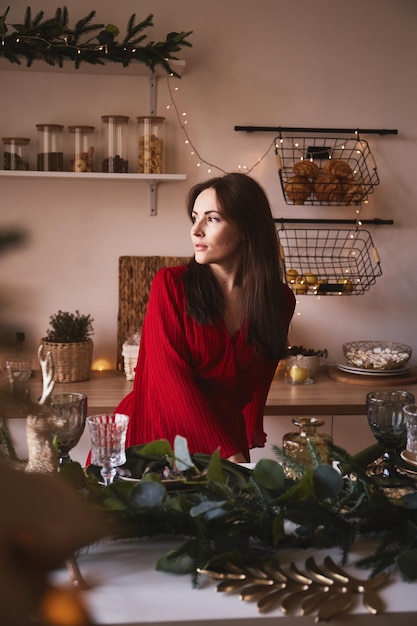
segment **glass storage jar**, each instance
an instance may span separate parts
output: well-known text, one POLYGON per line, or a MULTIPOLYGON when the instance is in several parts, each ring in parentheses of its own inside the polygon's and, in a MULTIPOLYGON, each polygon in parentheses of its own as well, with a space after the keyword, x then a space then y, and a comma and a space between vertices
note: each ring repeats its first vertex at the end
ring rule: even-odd
POLYGON ((15 170, 26 171, 30 169, 29 153, 30 147, 30 139, 21 137, 3 137, 2 169, 7 170, 15 170))
POLYGON ((138 173, 155 174, 164 174, 165 142, 164 134, 165 130, 165 118, 158 116, 137 116, 138 132, 138 173))
POLYGON ((61 172, 64 170, 63 139, 63 134, 64 126, 57 124, 37 124, 37 171, 54 171, 61 172))
POLYGON ((122 115, 102 115, 102 125, 103 143, 104 157, 102 163, 102 171, 114 173, 128 173, 128 127, 129 117, 122 115))
POLYGON ((82 173, 85 172, 94 172, 94 155, 95 151, 94 142, 94 135, 95 127, 87 125, 72 125, 68 127, 70 142, 70 165, 69 169, 74 172, 82 173))

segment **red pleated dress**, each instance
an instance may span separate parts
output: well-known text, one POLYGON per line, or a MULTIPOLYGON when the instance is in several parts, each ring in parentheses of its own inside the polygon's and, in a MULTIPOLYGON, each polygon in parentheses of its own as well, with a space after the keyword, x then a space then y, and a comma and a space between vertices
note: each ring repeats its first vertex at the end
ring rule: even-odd
MULTIPOLYGON (((268 359, 257 352, 253 345, 247 343, 245 325, 231 337, 225 324, 213 325, 198 325, 186 312, 186 300, 184 286, 181 278, 187 270, 186 265, 161 269, 153 280, 143 328, 133 390, 120 403, 114 411, 130 415, 126 447, 165 438, 173 444, 176 435, 186 437, 190 453, 198 452, 211 454, 218 448, 223 459, 241 451, 249 460, 249 448, 265 446, 266 436, 263 429, 263 414, 267 396, 277 365, 277 360, 268 359)), ((293 293, 286 285, 281 285, 288 325, 294 312, 295 301, 293 293)))

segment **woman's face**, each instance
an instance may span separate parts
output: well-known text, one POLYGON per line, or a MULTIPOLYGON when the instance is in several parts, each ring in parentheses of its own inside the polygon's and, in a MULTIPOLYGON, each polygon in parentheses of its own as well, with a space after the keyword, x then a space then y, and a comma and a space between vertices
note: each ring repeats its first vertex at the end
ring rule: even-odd
POLYGON ((191 228, 191 237, 194 247, 196 262, 200 264, 217 264, 225 267, 234 266, 241 259, 243 234, 236 225, 225 220, 220 211, 218 206, 216 193, 213 188, 207 188, 199 194, 195 201, 192 216, 193 224, 191 228))

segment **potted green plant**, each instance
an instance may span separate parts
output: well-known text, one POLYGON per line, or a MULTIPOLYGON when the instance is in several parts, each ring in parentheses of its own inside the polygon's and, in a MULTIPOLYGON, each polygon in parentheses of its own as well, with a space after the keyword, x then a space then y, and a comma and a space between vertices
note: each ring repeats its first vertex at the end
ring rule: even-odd
POLYGON ((76 382, 90 379, 93 348, 93 343, 90 337, 93 333, 93 318, 89 315, 81 314, 78 310, 72 313, 59 310, 56 314, 50 316, 50 323, 42 342, 45 353, 50 352, 54 369, 54 381, 59 382, 76 382))

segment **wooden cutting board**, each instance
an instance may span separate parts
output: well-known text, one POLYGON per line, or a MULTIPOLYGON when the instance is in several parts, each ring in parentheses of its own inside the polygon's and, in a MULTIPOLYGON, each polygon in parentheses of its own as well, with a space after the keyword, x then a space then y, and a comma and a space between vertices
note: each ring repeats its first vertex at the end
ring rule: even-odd
POLYGON ((339 382, 350 384, 363 385, 374 387, 397 387, 417 383, 417 368, 411 368, 408 373, 401 375, 387 376, 383 376, 360 374, 356 374, 344 372, 336 367, 338 366, 328 366, 328 374, 330 378, 339 382))

